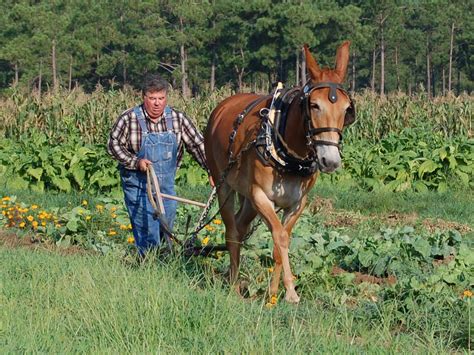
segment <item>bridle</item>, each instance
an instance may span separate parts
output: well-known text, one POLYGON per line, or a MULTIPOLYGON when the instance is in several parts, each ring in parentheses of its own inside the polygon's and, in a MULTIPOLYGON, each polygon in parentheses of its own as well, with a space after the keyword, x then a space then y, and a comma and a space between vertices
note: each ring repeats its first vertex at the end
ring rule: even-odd
POLYGON ((346 112, 344 120, 344 126, 347 126, 355 121, 355 109, 353 101, 348 92, 343 88, 341 84, 333 82, 321 82, 314 85, 306 84, 302 90, 301 101, 306 129, 306 133, 307 145, 311 146, 314 151, 317 146, 325 145, 334 146, 341 150, 340 144, 342 140, 342 130, 336 127, 314 127, 313 123, 311 119, 310 103, 309 99, 312 92, 318 90, 325 88, 329 88, 328 99, 333 105, 338 99, 338 90, 340 91, 348 97, 350 101, 350 105, 346 112), (316 139, 315 136, 325 132, 336 132, 339 136, 338 142, 316 139))

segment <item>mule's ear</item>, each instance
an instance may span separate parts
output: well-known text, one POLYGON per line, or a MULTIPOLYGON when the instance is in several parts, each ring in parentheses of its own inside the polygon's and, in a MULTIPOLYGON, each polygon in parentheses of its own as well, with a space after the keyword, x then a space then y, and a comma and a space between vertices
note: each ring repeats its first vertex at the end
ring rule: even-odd
POLYGON ((306 62, 309 73, 313 82, 319 82, 321 78, 321 71, 315 59, 312 55, 307 44, 305 44, 304 47, 306 62))
POLYGON ((349 61, 349 53, 350 41, 344 41, 339 47, 337 50, 336 55, 336 60, 335 71, 339 78, 341 84, 344 80, 346 75, 348 63, 349 61))

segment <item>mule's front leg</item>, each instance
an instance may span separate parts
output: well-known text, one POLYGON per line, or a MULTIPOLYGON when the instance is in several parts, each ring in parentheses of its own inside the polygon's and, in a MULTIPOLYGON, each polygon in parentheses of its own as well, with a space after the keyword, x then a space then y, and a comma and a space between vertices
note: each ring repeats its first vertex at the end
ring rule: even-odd
POLYGON ((285 300, 291 303, 298 303, 300 299, 295 290, 293 278, 289 261, 288 251, 289 247, 289 234, 283 226, 274 210, 273 204, 266 195, 260 188, 254 188, 252 195, 256 208, 271 231, 274 244, 275 273, 271 282, 271 292, 276 293, 278 286, 281 269, 283 269, 283 280, 286 291, 285 300))

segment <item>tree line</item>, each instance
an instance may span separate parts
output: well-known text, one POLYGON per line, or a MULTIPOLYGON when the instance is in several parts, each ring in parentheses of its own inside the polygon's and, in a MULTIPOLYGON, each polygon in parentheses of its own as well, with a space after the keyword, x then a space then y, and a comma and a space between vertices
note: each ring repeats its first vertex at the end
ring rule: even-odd
POLYGON ((20 85, 40 92, 49 89, 56 90, 60 87, 70 90, 77 85, 91 91, 99 84, 106 87, 130 85, 137 86, 146 72, 158 72, 168 78, 186 96, 228 85, 237 90, 267 91, 275 81, 282 81, 289 85, 300 85, 307 80, 302 45, 307 43, 321 66, 333 66, 335 50, 342 41, 348 39, 352 43, 347 85, 353 91, 368 89, 381 94, 396 91, 411 93, 423 91, 430 96, 442 95, 450 91, 458 94, 464 91, 472 92, 474 85, 474 72, 472 66, 473 21, 474 3, 469 1, 450 0, 320 0, 235 0, 167 1, 163 0, 132 2, 127 1, 61 0, 18 1, 4 0, 0 6, 0 89, 20 85))

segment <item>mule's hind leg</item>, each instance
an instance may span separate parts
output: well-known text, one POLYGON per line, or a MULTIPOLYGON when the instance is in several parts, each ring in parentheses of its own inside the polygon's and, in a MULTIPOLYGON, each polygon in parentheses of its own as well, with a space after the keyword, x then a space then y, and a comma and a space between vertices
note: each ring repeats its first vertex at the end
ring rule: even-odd
POLYGON ((229 252, 230 258, 230 273, 229 278, 231 283, 233 283, 237 280, 239 267, 240 255, 240 247, 239 234, 236 227, 236 223, 234 215, 234 208, 235 192, 227 183, 223 183, 218 192, 218 196, 220 208, 220 213, 225 225, 225 234, 226 246, 229 252))
POLYGON ((240 208, 237 214, 235 215, 236 227, 239 234, 239 240, 242 244, 244 238, 248 232, 251 223, 255 218, 257 214, 256 210, 253 206, 250 200, 246 198, 239 194, 240 202, 240 208))

